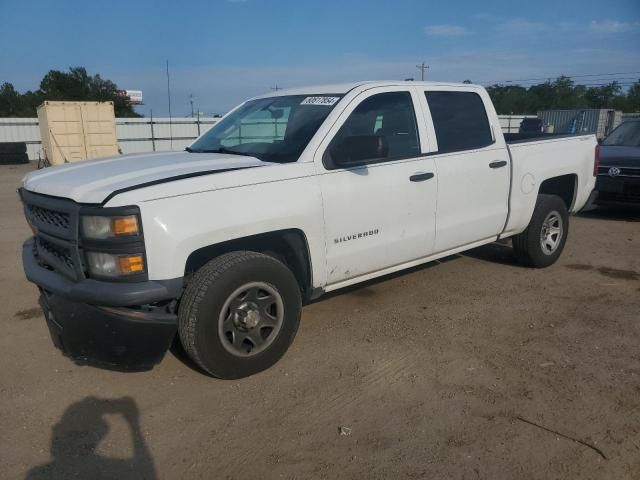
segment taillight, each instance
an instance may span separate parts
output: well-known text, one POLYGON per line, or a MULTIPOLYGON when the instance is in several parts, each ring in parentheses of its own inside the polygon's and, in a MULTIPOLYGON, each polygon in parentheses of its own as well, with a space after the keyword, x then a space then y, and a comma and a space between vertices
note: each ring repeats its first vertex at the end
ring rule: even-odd
POLYGON ((593 176, 597 176, 599 168, 600 162, 600 146, 598 143, 595 147, 594 157, 593 176))

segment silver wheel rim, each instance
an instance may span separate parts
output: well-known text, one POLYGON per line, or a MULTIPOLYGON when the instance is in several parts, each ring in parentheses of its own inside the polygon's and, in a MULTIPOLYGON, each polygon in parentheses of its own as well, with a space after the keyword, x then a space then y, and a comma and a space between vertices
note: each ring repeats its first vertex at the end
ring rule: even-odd
POLYGON ((223 347, 231 354, 241 357, 247 357, 255 355, 263 351, 271 345, 277 336, 282 326, 284 315, 284 307, 282 298, 274 287, 264 282, 250 282, 236 289, 226 300, 221 310, 218 323, 219 334, 223 347))
POLYGON ((553 211, 548 214, 543 222, 540 237, 540 242, 543 253, 547 255, 553 254, 558 248, 563 237, 563 221, 561 216, 557 211, 553 211))

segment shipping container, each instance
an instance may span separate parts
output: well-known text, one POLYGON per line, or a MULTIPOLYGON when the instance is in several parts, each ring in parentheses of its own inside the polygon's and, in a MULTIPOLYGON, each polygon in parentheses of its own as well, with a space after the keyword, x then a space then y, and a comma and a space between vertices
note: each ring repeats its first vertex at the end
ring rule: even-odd
POLYGON ((594 133, 598 139, 604 138, 616 127, 622 122, 622 112, 611 109, 576 109, 574 110, 550 110, 538 112, 538 117, 543 120, 544 125, 553 126, 553 129, 556 134, 569 134, 594 133))
POLYGON ((113 102, 83 102, 45 101, 37 110, 41 139, 46 158, 49 164, 54 165, 117 155, 118 150, 113 102))

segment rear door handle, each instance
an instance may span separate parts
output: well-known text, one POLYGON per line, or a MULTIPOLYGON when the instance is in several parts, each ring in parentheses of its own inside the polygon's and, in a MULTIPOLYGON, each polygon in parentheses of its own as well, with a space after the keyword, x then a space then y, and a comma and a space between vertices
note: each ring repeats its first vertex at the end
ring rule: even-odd
POLYGON ((423 181, 428 180, 434 177, 434 174, 430 172, 426 173, 420 173, 414 174, 409 177, 410 181, 415 182, 419 182, 423 181))
POLYGON ((491 168, 494 169, 503 167, 507 165, 507 161, 494 161, 489 164, 490 169, 491 168))

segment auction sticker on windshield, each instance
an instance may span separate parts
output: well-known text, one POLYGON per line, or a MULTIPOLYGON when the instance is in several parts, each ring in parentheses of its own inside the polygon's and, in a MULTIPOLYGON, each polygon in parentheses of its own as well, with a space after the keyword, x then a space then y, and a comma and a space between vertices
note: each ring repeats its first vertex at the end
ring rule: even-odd
POLYGON ((311 97, 307 97, 299 104, 304 105, 320 105, 331 106, 335 104, 341 97, 334 97, 314 96, 311 97))

